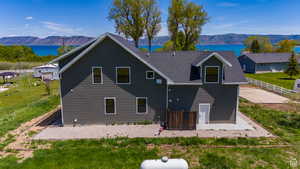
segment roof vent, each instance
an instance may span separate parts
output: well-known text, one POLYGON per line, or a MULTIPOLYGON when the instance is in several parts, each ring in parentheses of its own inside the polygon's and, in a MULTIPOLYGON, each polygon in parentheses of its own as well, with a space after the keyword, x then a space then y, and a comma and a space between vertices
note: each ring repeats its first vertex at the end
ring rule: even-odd
POLYGON ((175 56, 176 54, 175 50, 174 52, 173 50, 172 56, 175 56))

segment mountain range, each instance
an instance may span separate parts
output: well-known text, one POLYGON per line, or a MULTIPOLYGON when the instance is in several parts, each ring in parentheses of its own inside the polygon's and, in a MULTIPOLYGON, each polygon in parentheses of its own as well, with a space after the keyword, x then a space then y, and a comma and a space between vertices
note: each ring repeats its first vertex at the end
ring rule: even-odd
MULTIPOLYGON (((0 38, 0 44, 7 45, 20 45, 33 46, 37 45, 50 46, 55 46, 64 44, 67 45, 81 45, 93 39, 93 37, 81 36, 72 36, 68 37, 58 36, 49 36, 45 38, 42 38, 30 36, 15 36, 13 37, 4 37, 0 38)), ((238 45, 243 44, 244 40, 248 37, 254 35, 248 34, 224 34, 220 35, 201 35, 199 40, 200 44, 207 45, 212 45, 216 44, 223 45, 229 44, 230 45, 238 45)), ((300 35, 258 35, 261 36, 265 36, 270 38, 270 40, 273 44, 277 43, 282 40, 291 39, 300 41, 300 35)), ((167 36, 160 36, 153 39, 153 45, 161 45, 165 43, 170 38, 167 36)), ((147 45, 147 39, 140 39, 140 45, 147 45)))

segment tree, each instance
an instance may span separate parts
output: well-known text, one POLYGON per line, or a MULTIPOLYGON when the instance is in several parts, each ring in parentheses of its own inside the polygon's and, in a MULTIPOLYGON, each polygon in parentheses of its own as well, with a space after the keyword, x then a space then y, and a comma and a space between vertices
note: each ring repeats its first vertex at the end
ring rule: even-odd
POLYGON ((259 51, 256 53, 264 53, 273 52, 273 46, 268 37, 258 36, 249 36, 244 42, 245 47, 246 45, 246 49, 244 50, 252 52, 254 51, 251 51, 251 47, 253 43, 254 40, 258 40, 257 41, 259 45, 259 51))
POLYGON ((173 42, 174 41, 170 40, 166 42, 165 42, 162 48, 157 48, 156 50, 157 52, 168 51, 172 51, 173 49, 173 45, 174 47, 173 42))
POLYGON ((250 49, 250 51, 254 53, 259 53, 260 51, 260 47, 258 42, 259 41, 255 39, 254 41, 253 39, 250 49))
POLYGON ((62 46, 58 48, 57 51, 59 56, 64 54, 74 49, 76 47, 72 46, 62 46))
POLYGON ((158 6, 157 5, 156 0, 145 0, 144 4, 145 14, 145 26, 148 42, 148 49, 151 53, 152 41, 154 37, 161 29, 161 13, 158 6))
POLYGON ((293 40, 283 40, 278 43, 278 47, 276 51, 279 52, 289 52, 287 53, 293 52, 296 45, 297 45, 297 41, 293 40))
POLYGON ((144 33, 145 24, 145 20, 143 16, 144 14, 144 2, 141 0, 114 0, 113 5, 113 6, 110 10, 108 18, 110 20, 114 20, 115 24, 116 31, 120 34, 123 34, 126 38, 131 37, 134 41, 136 47, 138 48, 139 40, 143 35, 144 33))
POLYGON ((172 0, 171 5, 169 8, 168 27, 169 32, 171 37, 171 39, 173 42, 173 49, 176 50, 194 50, 196 49, 195 45, 197 44, 201 31, 202 26, 208 21, 207 13, 203 10, 203 7, 192 2, 188 2, 185 0, 172 0))
POLYGON ((290 78, 294 78, 292 77, 300 74, 298 63, 298 62, 297 58, 294 52, 292 52, 292 54, 289 60, 288 68, 285 71, 285 72, 290 78))

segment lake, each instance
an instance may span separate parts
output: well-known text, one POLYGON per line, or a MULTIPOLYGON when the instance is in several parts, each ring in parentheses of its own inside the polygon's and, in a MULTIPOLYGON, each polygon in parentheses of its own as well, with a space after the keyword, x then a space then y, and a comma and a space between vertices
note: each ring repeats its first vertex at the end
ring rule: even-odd
MULTIPOLYGON (((202 50, 221 51, 231 51, 235 52, 236 56, 240 56, 240 55, 242 51, 245 47, 244 45, 198 45, 196 46, 198 50, 202 50)), ((61 46, 28 46, 31 47, 36 54, 40 56, 55 55, 57 55, 57 49, 61 46)), ((300 53, 300 46, 297 46, 294 50, 298 53, 300 53)), ((154 50, 161 47, 162 46, 156 45, 152 46, 153 50, 154 50)), ((147 46, 141 46, 141 48, 147 48, 147 46)))

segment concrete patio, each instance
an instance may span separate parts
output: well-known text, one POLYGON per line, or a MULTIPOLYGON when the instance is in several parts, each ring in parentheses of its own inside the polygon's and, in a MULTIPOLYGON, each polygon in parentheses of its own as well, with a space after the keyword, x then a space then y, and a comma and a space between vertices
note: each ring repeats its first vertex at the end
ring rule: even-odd
POLYGON ((239 119, 237 124, 222 124, 212 124, 204 126, 198 130, 164 130, 159 136, 158 133, 160 127, 158 124, 148 125, 108 125, 110 126, 102 125, 95 125, 76 127, 50 127, 46 128, 34 137, 33 139, 38 140, 57 140, 80 139, 95 139, 104 138, 127 137, 131 138, 142 137, 148 138, 153 137, 191 137, 195 136, 200 137, 273 137, 273 135, 247 117, 242 114, 238 114, 239 119))

